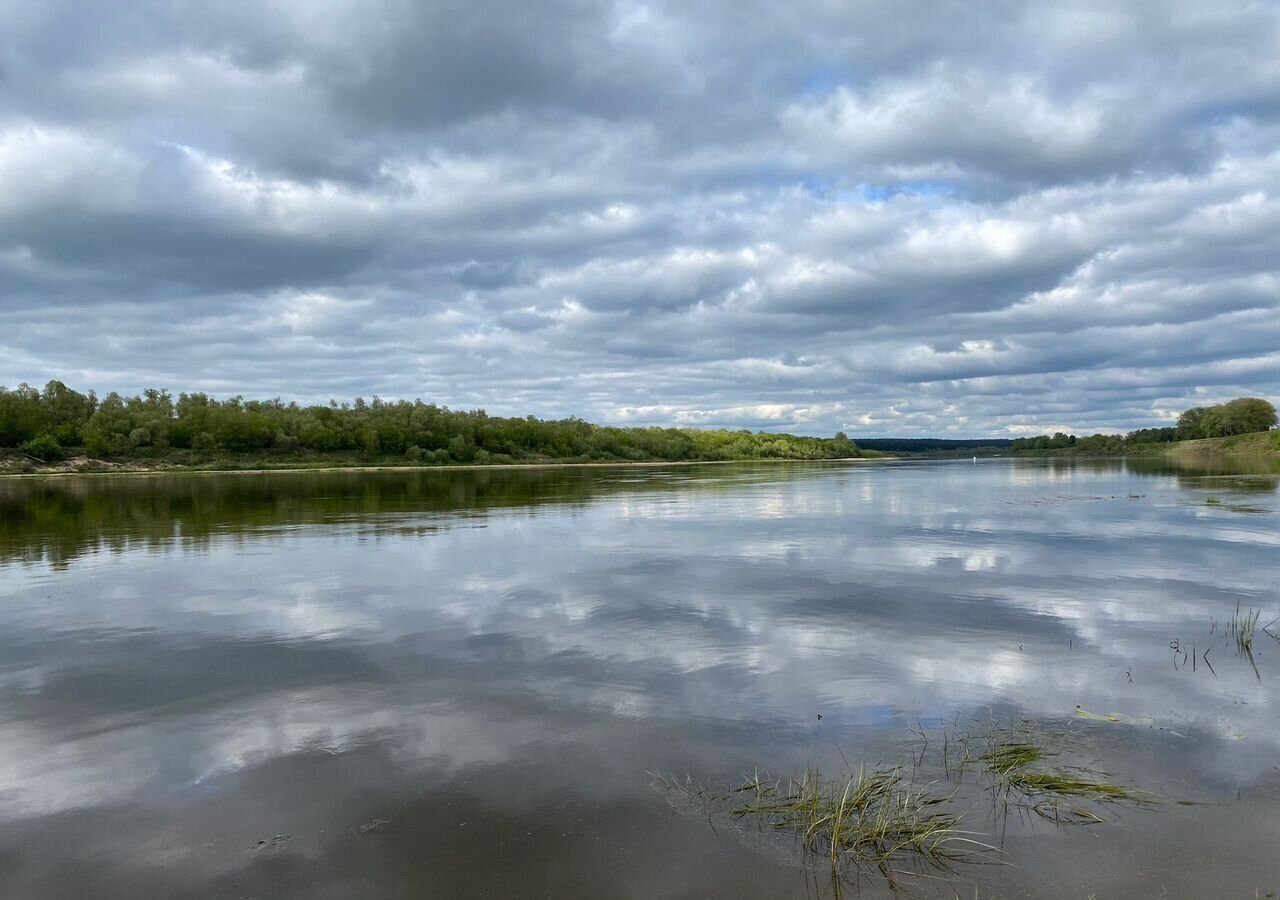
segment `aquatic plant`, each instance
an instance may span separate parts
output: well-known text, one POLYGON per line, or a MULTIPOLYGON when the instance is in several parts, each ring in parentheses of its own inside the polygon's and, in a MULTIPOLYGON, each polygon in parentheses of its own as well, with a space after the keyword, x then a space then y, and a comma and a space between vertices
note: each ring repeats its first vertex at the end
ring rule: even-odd
POLYGON ((1022 771, 1034 764, 1042 761, 1052 756, 1045 748, 1029 743, 1013 740, 1003 743, 998 743, 992 750, 980 757, 990 771, 999 775, 1022 771))
POLYGON ((1243 654, 1251 656, 1256 627, 1261 615, 1261 610, 1250 608, 1247 612, 1242 612, 1240 603, 1238 601, 1236 609, 1228 625, 1227 633, 1235 643, 1238 650, 1243 654))
POLYGON ((1033 733, 1025 728, 1007 729, 993 728, 985 737, 988 749, 978 757, 992 778, 994 790, 1008 803, 1011 799, 1020 807, 1059 824, 1090 824, 1106 821, 1097 811, 1076 801, 1086 801, 1098 804, 1127 803, 1140 806, 1158 803, 1156 796, 1111 781, 1108 773, 1077 766, 1048 766, 1049 762, 1059 756, 1060 751, 1048 745, 1053 735, 1045 733, 1033 733))
POLYGON ((824 777, 813 767, 793 777, 777 778, 758 773, 733 789, 715 793, 689 780, 659 775, 659 783, 667 790, 706 806, 709 818, 718 811, 735 821, 797 836, 806 854, 829 862, 834 877, 874 868, 892 883, 902 864, 921 863, 944 869, 954 864, 999 852, 979 839, 980 835, 960 828, 961 816, 950 809, 952 795, 935 793, 928 787, 919 787, 908 781, 899 767, 860 769, 839 777, 824 777))
MULTIPOLYGON (((965 829, 957 809, 964 776, 974 768, 987 777, 980 782, 1005 810, 1022 809, 1056 824, 1093 824, 1108 821, 1100 812, 1105 805, 1125 804, 1140 807, 1158 804, 1159 797, 1116 782, 1109 774, 1080 766, 1057 764, 1058 757, 1072 747, 1076 737, 1024 721, 1008 726, 991 723, 985 730, 969 732, 956 727, 943 729, 941 743, 931 743, 923 726, 914 730, 909 770, 900 766, 848 767, 848 773, 826 778, 813 766, 792 777, 777 778, 758 772, 732 788, 715 790, 686 777, 654 774, 655 782, 675 805, 705 817, 714 829, 718 821, 794 836, 807 858, 829 865, 838 892, 838 881, 865 872, 877 872, 893 886, 898 875, 927 875, 928 868, 950 872, 957 863, 1000 862, 1000 852, 982 832, 965 829), (937 782, 918 783, 914 775, 939 757, 951 791, 938 791, 937 782)), ((1106 722, 1129 723, 1118 716, 1085 715, 1106 722)))
POLYGON ((1256 676, 1261 680, 1260 674, 1255 661, 1253 651, 1253 642, 1258 622, 1261 615, 1261 610, 1250 608, 1243 613, 1239 602, 1226 630, 1228 639, 1234 642, 1238 655, 1246 659, 1253 669, 1256 676))
MULTIPOLYGON (((1193 641, 1191 646, 1189 655, 1181 639, 1176 638, 1170 642, 1170 648, 1173 652, 1173 663, 1175 670, 1179 669, 1179 656, 1181 656, 1181 667, 1185 668, 1189 659, 1192 672, 1197 671, 1198 663, 1202 662, 1213 677, 1217 677, 1216 671, 1209 657, 1213 647, 1207 645, 1203 651, 1197 650, 1197 644, 1193 641)), ((1216 627, 1216 622, 1212 622, 1211 635, 1216 627)))

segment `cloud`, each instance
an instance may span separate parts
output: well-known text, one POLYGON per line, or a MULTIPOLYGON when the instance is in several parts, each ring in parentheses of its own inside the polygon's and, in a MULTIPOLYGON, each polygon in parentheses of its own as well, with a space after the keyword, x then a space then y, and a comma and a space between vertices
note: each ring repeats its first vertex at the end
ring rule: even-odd
POLYGON ((194 12, 146 1, 95 5, 0 3, 8 25, 0 59, 0 384, 57 377, 79 386, 133 391, 152 385, 315 400, 378 393, 513 414, 576 415, 595 420, 913 434, 1021 433, 1040 425, 1084 431, 1158 425, 1179 405, 1240 393, 1278 395, 1276 237, 1280 216, 1280 12, 1265 3, 1005 4, 905 9, 900 4, 698 5, 558 2, 541 6, 428 2, 220 4, 194 12))

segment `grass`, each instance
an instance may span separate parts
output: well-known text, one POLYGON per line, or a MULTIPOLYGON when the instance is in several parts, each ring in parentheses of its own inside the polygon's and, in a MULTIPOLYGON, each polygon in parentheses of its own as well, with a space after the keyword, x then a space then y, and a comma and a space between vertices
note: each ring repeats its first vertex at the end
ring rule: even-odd
POLYGON ((1227 633, 1235 643, 1238 651, 1252 659, 1252 650, 1256 627, 1261 615, 1261 610, 1251 608, 1243 613, 1238 602, 1236 609, 1227 627, 1227 633))
POLYGON ((1046 749, 1032 744, 1016 741, 997 744, 992 750, 980 757, 991 772, 1001 774, 1023 770, 1052 756, 1046 749))
POLYGON ((673 801, 705 816, 714 829, 718 820, 793 836, 808 859, 829 865, 834 882, 865 872, 878 872, 893 886, 897 875, 925 876, 928 868, 951 872, 957 863, 996 862, 1000 851, 986 840, 987 834, 966 829, 956 807, 965 774, 974 768, 986 776, 980 783, 1007 811, 1012 806, 1059 825, 1097 824, 1108 821, 1101 811, 1111 805, 1150 806, 1160 802, 1156 796, 1116 782, 1107 773, 1057 762, 1073 742, 1070 734, 1049 731, 1025 721, 1009 727, 993 725, 978 734, 944 729, 941 742, 932 745, 952 790, 940 793, 935 783, 916 784, 914 775, 924 763, 930 743, 923 729, 913 732, 924 746, 912 752, 910 774, 900 766, 848 769, 848 773, 828 778, 812 767, 795 776, 779 779, 758 772, 733 788, 713 790, 686 778, 655 774, 656 782, 673 801))
POLYGON ((1021 807, 1058 824, 1091 824, 1106 821, 1097 811, 1080 803, 1150 805, 1158 801, 1155 796, 1111 781, 1107 773, 1076 766, 1050 766, 1060 752, 1048 746, 1049 735, 1036 735, 1025 729, 996 729, 985 735, 988 749, 978 757, 992 778, 994 790, 1008 802, 1011 797, 1021 807))
POLYGON ((1275 474, 1280 463, 1280 430, 1236 436, 1234 437, 1175 442, 1164 447, 1163 453, 1176 464, 1195 466, 1207 464, 1216 465, 1225 459, 1235 468, 1257 474, 1275 474))
POLYGON ((770 831, 796 835, 807 855, 829 862, 834 877, 846 876, 854 871, 877 870, 892 884, 895 875, 920 873, 902 870, 901 865, 913 863, 948 869, 955 863, 974 859, 998 852, 961 827, 961 817, 949 809, 953 796, 936 794, 927 787, 917 787, 908 781, 899 767, 864 769, 831 779, 811 768, 797 776, 779 779, 757 774, 731 790, 719 794, 669 776, 659 776, 662 786, 708 805, 708 815, 719 810, 735 821, 753 823, 770 831))
MULTIPOLYGON (((1227 639, 1234 642, 1238 655, 1244 658, 1250 665, 1259 681, 1261 677, 1253 654, 1253 643, 1261 613, 1260 609, 1250 608, 1243 612, 1238 601, 1236 609, 1226 628, 1227 639)), ((1267 625, 1263 630, 1269 634, 1267 625)))
MULTIPOLYGON (((1256 677, 1262 680, 1254 655, 1254 639, 1259 632, 1280 642, 1280 635, 1271 630, 1280 621, 1280 617, 1259 628, 1262 610, 1251 607, 1246 610, 1238 601, 1235 610, 1220 628, 1217 619, 1210 617, 1209 645, 1197 656, 1216 678, 1218 674, 1209 659, 1210 650, 1219 643, 1229 649, 1234 646, 1237 657, 1244 659, 1252 669, 1256 677)), ((1178 656, 1184 666, 1190 658, 1193 672, 1196 668, 1197 650, 1193 641, 1189 656, 1183 640, 1176 638, 1169 643, 1174 653, 1174 667, 1179 668, 1178 656)))

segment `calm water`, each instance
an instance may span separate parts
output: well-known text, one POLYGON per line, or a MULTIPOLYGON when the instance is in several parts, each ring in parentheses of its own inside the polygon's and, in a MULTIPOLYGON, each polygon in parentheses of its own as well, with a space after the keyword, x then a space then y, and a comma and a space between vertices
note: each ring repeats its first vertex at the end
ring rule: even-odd
MULTIPOLYGON (((1280 497, 1275 476, 1198 476, 1104 464, 991 461, 930 463, 20 480, 0 481, 0 896, 7 898, 822 897, 833 889, 786 838, 709 824, 654 786, 651 771, 731 784, 759 766, 778 772, 913 760, 924 735, 1025 719, 1068 734, 1081 759, 1165 800, 1155 808, 1105 810, 1106 824, 1064 827, 965 796, 965 823, 1002 847, 1006 866, 960 866, 952 875, 903 883, 906 897, 1256 897, 1280 890, 1280 644, 1259 629, 1280 614, 1280 497), (1262 610, 1252 666, 1221 638, 1237 604, 1262 610), (1211 651, 1212 671, 1171 651, 1171 641, 1211 651), (1084 719, 1076 707, 1122 721, 1084 719)), ((858 896, 884 896, 884 880, 866 878, 858 896)), ((942 778, 924 751, 917 779, 942 778)))

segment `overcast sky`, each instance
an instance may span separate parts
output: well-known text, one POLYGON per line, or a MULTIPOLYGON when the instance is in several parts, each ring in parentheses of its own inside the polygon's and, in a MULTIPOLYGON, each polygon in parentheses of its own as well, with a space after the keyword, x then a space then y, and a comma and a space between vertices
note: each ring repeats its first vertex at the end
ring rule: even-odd
POLYGON ((571 0, 223 0, 213 3, 0 0, 0 385, 61 379, 83 389, 134 391, 150 386, 310 401, 381 394, 507 414, 570 415, 611 423, 716 425, 858 435, 969 435, 1112 430, 1167 423, 1184 407, 1244 395, 1280 396, 1280 2, 755 2, 588 3, 571 0))

